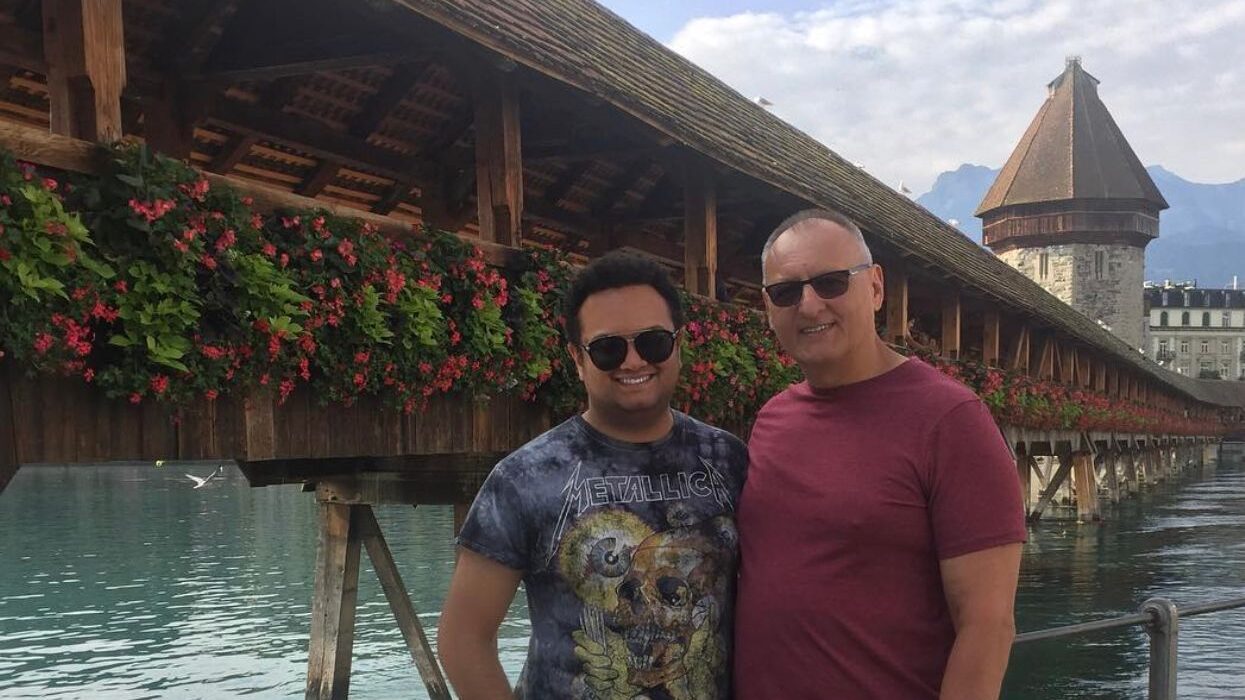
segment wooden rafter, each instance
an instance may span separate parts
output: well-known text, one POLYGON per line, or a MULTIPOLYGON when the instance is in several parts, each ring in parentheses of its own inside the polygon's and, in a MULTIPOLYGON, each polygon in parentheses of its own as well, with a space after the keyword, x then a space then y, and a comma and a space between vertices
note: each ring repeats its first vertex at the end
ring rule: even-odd
POLYGON ((211 54, 224 32, 224 28, 237 11, 240 4, 239 0, 211 0, 203 2, 190 3, 191 11, 185 14, 174 14, 171 19, 172 26, 165 29, 166 43, 157 53, 157 66, 168 68, 169 72, 181 74, 197 72, 211 54))
POLYGON ((337 161, 343 165, 356 168, 394 179, 409 177, 411 168, 403 157, 333 129, 315 120, 291 114, 285 114, 235 101, 221 101, 212 107, 206 116, 207 121, 239 133, 257 135, 266 140, 284 143, 313 156, 337 161))
POLYGON ((639 182, 652 169, 652 164, 646 160, 635 160, 630 163, 624 171, 611 180, 611 184, 605 189, 601 193, 591 205, 591 211, 594 217, 600 218, 609 213, 627 193, 636 187, 639 182))
POLYGON ((589 160, 571 164, 562 171, 557 178, 546 190, 542 198, 545 203, 551 206, 556 206, 573 188, 594 165, 594 161, 589 160))
POLYGON ((307 179, 300 183, 296 190, 299 195, 310 197, 316 197, 330 184, 335 180, 341 168, 341 164, 329 159, 322 159, 307 179))
POLYGON ((397 65, 422 60, 428 56, 425 52, 397 51, 383 51, 344 56, 336 56, 264 65, 259 65, 210 71, 187 76, 189 80, 212 82, 230 83, 242 81, 265 80, 287 77, 307 75, 318 72, 333 71, 389 65, 397 65))
POLYGON ((350 125, 348 132, 357 138, 365 139, 379 128, 384 119, 394 110, 411 91, 434 67, 426 65, 422 67, 414 64, 399 64, 377 92, 369 98, 350 125))
POLYGON ((260 139, 258 135, 253 133, 236 135, 210 163, 207 169, 218 174, 228 174, 243 160, 249 155, 251 149, 260 139))

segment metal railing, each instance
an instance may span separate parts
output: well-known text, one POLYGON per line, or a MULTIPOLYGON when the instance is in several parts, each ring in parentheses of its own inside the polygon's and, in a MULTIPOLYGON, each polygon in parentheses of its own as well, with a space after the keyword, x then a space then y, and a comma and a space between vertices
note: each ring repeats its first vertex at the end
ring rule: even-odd
POLYGON ((1148 700, 1177 700, 1177 655, 1179 619, 1239 608, 1245 608, 1245 597, 1195 605, 1180 610, 1171 600, 1155 597, 1144 602, 1137 613, 1113 618, 1018 634, 1013 643, 1018 644, 1143 625, 1149 637, 1149 673, 1148 700))

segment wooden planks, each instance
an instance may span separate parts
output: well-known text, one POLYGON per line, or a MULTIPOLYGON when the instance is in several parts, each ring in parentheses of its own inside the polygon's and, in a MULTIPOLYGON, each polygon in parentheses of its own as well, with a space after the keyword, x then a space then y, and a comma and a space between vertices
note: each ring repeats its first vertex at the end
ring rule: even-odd
POLYGON ((988 365, 998 365, 1000 358, 1001 334, 1001 314, 996 310, 988 310, 984 316, 982 354, 984 363, 988 365))
POLYGON ((907 274, 899 264, 884 265, 885 295, 884 301, 886 312, 886 340, 891 343, 902 344, 907 334, 908 326, 908 299, 909 291, 907 274))
POLYGON ((941 302, 941 326, 940 349, 943 356, 954 359, 959 357, 961 350, 961 328, 962 316, 961 301, 958 292, 951 290, 943 294, 941 302))

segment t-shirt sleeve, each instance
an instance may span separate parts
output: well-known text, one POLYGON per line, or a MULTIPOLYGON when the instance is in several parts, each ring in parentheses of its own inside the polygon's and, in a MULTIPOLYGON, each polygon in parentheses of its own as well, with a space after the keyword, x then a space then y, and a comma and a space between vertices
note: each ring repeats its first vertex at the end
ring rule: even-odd
POLYGON ((528 529, 531 525, 524 512, 523 504, 504 462, 497 466, 486 479, 468 512, 457 539, 458 545, 484 556, 512 569, 523 571, 529 570, 528 529))
POLYGON ((943 417, 934 429, 931 442, 932 471, 930 477, 929 507, 937 557, 942 560, 998 546, 1026 541, 1027 535, 1020 483, 1014 459, 986 406, 977 399, 957 405, 943 417))

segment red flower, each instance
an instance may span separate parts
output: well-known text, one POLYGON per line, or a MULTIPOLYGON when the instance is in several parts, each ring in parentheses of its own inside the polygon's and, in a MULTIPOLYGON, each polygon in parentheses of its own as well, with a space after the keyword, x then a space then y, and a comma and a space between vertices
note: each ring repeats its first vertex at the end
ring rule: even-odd
POLYGON ((0 248, 0 261, 6 261, 12 258, 11 254, 8 250, 4 248, 0 248))
POLYGON ((168 389, 169 381, 166 376, 158 374, 154 376, 150 379, 150 387, 157 395, 161 395, 168 389))
POLYGON ((210 401, 214 401, 218 396, 218 391, 214 389, 209 389, 205 391, 205 397, 210 401))
POLYGON ((129 400, 131 404, 137 404, 141 402, 142 398, 139 393, 135 392, 130 395, 129 400))
POLYGON ((206 267, 211 270, 216 269, 217 265, 217 261, 209 255, 205 253, 201 256, 200 262, 206 267))
POLYGON ((55 343, 54 337, 47 333, 41 333, 36 336, 33 345, 34 348, 38 354, 45 354, 55 343))
POLYGON ((126 294, 128 291, 128 283, 124 280, 118 280, 114 285, 114 289, 121 294, 126 294))
POLYGON ((318 248, 312 250, 309 256, 312 261, 316 262, 320 261, 323 257, 322 251, 318 248))

